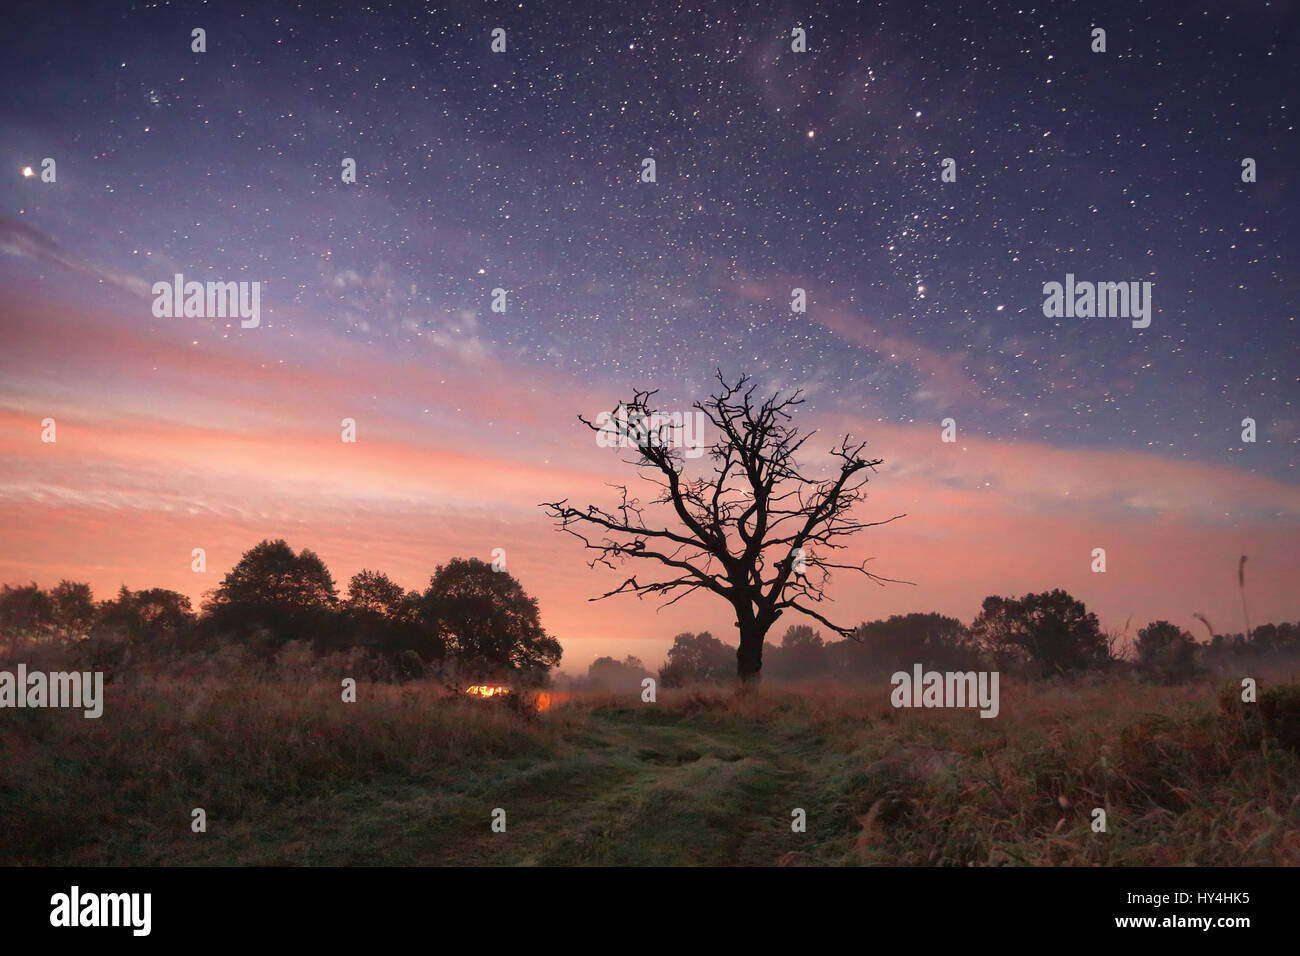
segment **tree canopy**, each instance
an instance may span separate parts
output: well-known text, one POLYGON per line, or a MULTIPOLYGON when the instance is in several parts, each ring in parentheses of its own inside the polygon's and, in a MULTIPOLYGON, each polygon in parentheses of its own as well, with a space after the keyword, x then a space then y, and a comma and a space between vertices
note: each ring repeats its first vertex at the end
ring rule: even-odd
POLYGON ((513 673, 528 679, 537 679, 560 661, 562 650, 560 643, 543 630, 536 599, 527 595, 519 581, 510 574, 476 558, 455 559, 437 568, 424 595, 423 612, 429 621, 433 621, 449 655, 455 658, 461 671, 476 678, 491 678, 513 673))
MULTIPOLYGON (((854 572, 880 584, 887 580, 869 571, 866 565, 835 562, 833 553, 847 546, 844 539, 904 516, 868 523, 850 514, 862 497, 870 473, 883 461, 863 455, 866 443, 846 436, 828 452, 834 466, 825 477, 807 474, 801 461, 808 435, 791 425, 794 412, 806 401, 800 391, 761 398, 747 376, 730 383, 718 372, 719 389, 706 400, 692 404, 718 436, 707 450, 713 474, 687 478, 684 452, 674 440, 673 427, 671 417, 650 406, 656 391, 639 391, 615 409, 635 425, 625 436, 637 454, 632 463, 642 481, 659 491, 646 503, 624 485, 619 487, 621 501, 612 509, 571 506, 566 499, 543 504, 559 529, 574 536, 596 554, 591 563, 613 568, 626 562, 649 561, 665 570, 644 580, 635 574, 596 600, 619 594, 667 596, 666 606, 698 591, 712 592, 731 604, 739 633, 735 671, 744 682, 757 681, 761 670, 764 637, 787 609, 810 617, 841 636, 854 636, 854 627, 832 623, 815 607, 825 602, 832 570, 854 572)), ((578 419, 599 434, 609 426, 578 419)))
POLYGON ((211 627, 243 640, 251 640, 255 635, 264 636, 275 645, 291 640, 315 641, 330 632, 329 614, 338 604, 336 587, 328 569, 315 553, 305 548, 296 554, 283 539, 263 541, 245 553, 219 586, 209 595, 203 606, 211 627))
POLYGON ((1105 662, 1109 656, 1109 649, 1096 616, 1087 610, 1084 604, 1059 588, 1048 592, 1025 595, 1019 599, 991 596, 984 600, 981 612, 972 625, 971 632, 975 641, 992 655, 997 666, 1004 666, 1018 660, 1034 662, 1049 673, 1067 673, 1105 662))
POLYGON ((673 644, 667 654, 667 660, 659 672, 660 683, 666 687, 679 687, 689 683, 708 682, 720 682, 729 678, 734 678, 735 648, 725 644, 707 632, 696 634, 687 632, 675 636, 673 644))

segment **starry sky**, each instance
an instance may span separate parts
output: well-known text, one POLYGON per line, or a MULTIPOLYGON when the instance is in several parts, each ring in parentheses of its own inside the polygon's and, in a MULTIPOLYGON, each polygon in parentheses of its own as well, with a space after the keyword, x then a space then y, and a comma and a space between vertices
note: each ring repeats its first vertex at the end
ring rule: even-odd
POLYGON ((707 628, 730 640, 726 606, 587 603, 608 586, 536 507, 559 496, 605 504, 628 470, 578 424, 640 388, 658 388, 661 407, 681 410, 708 392, 715 369, 807 394, 806 426, 864 437, 882 465, 863 516, 909 515, 861 545, 882 573, 917 583, 883 590, 846 579, 830 590, 848 623, 913 609, 971 619, 984 595, 1066 586, 1115 628, 1206 612, 1220 630, 1239 630, 1236 559, 1249 552, 1257 620, 1297 619, 1297 376, 1297 7, 1291 2, 980 4, 220 4, 16 4, 0 42, 0 442, 0 580, 51 583, 70 575, 97 588, 168 586, 197 598, 263 536, 320 551, 339 581, 374 566, 417 589, 438 562, 502 548, 576 667, 600 652, 659 659, 676 631, 707 628), (154 317, 150 286, 179 272, 188 279, 261 282, 261 326, 241 329, 238 319, 154 317), (1125 318, 1044 318, 1043 284, 1079 280, 1153 282, 1151 327, 1135 330, 1125 318), (208 549, 208 575, 190 571, 191 548, 208 549), (1090 572, 1091 548, 1108 548, 1108 573, 1090 572), (339 442, 341 418, 358 421, 358 443, 339 442), (58 421, 58 443, 39 442, 41 419, 58 421), (940 443, 940 421, 952 417, 959 441, 940 443), (807 312, 790 311, 792 288, 807 290, 807 312), (806 30, 808 52, 791 51, 792 28, 806 30), (1091 52, 1093 27, 1106 29, 1106 53, 1091 52), (508 290, 504 314, 488 308, 496 287, 508 290), (1243 158, 1256 159, 1257 182, 1241 182, 1243 158), (357 182, 341 182, 343 158, 356 159, 357 182), (1257 442, 1242 442, 1242 418, 1256 419, 1257 442), (56 182, 40 180, 43 158, 57 160, 56 182), (206 53, 192 52, 192 28, 206 30, 206 53), (956 182, 940 181, 943 159, 956 160, 956 182), (656 160, 656 182, 640 181, 645 157, 656 160), (506 52, 490 50, 495 27, 506 30, 506 52))

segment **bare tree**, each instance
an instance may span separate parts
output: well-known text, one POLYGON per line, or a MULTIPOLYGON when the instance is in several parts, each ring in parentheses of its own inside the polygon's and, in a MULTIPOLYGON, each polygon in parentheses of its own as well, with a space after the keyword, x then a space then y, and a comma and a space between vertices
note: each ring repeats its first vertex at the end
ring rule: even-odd
MULTIPOLYGON (((622 499, 612 512, 593 505, 576 509, 565 500, 543 503, 559 529, 573 535, 598 554, 588 564, 614 568, 626 560, 647 560, 672 570, 643 581, 635 575, 593 601, 624 593, 668 596, 665 607, 700 589, 714 592, 733 605, 740 634, 737 662, 738 678, 747 683, 759 680, 764 636, 786 609, 803 613, 843 636, 856 638, 855 629, 834 624, 811 606, 824 603, 832 570, 855 571, 882 585, 889 580, 869 572, 866 565, 838 564, 829 559, 849 535, 905 517, 865 523, 849 516, 850 509, 865 496, 864 485, 881 460, 862 457, 865 442, 854 443, 847 435, 829 454, 838 462, 838 473, 821 480, 805 476, 795 457, 809 437, 790 425, 792 411, 805 402, 801 390, 756 402, 748 375, 730 385, 719 372, 720 389, 706 401, 692 404, 716 430, 718 438, 707 450, 713 476, 688 479, 684 474, 685 454, 672 440, 672 425, 649 406, 656 391, 639 391, 615 412, 632 425, 621 433, 638 457, 628 461, 659 493, 644 503, 630 494, 626 485, 615 485, 622 499), (651 527, 646 512, 668 512, 673 527, 651 527)), ((610 426, 578 418, 595 432, 607 431, 610 426)))

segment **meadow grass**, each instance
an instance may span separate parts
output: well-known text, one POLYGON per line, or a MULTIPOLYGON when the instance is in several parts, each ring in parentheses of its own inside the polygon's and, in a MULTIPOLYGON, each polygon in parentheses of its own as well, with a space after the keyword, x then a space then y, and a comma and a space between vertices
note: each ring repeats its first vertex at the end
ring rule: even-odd
POLYGON ((494 702, 466 699, 429 680, 387 685, 359 680, 356 703, 341 701, 340 672, 302 662, 264 668, 225 659, 132 669, 109 682, 103 718, 88 721, 79 712, 29 709, 0 711, 0 865, 582 865, 1293 865, 1300 861, 1300 757, 1221 705, 1214 680, 1159 688, 1121 679, 1065 683, 1003 681, 1000 717, 982 720, 976 710, 895 710, 886 680, 869 686, 766 686, 752 696, 717 688, 662 689, 653 705, 634 695, 558 695, 549 711, 532 718, 494 702), (191 832, 192 809, 206 811, 207 832, 191 832), (1093 808, 1106 810, 1107 832, 1092 832, 1093 808), (491 832, 495 808, 506 810, 506 833, 491 832), (807 832, 791 831, 795 808, 806 812, 807 832))

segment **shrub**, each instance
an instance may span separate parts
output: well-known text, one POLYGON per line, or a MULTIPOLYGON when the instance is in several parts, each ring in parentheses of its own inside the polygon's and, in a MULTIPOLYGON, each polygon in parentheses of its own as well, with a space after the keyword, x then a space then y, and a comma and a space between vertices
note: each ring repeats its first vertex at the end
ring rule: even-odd
POLYGON ((1147 679, 1167 683, 1175 683, 1187 680, 1194 676, 1197 670, 1195 662, 1196 644, 1192 636, 1167 621, 1156 621, 1139 630, 1136 645, 1139 672, 1147 679))
POLYGON ((1267 737, 1275 739, 1280 746, 1293 751, 1300 752, 1300 684, 1285 684, 1263 691, 1259 699, 1259 710, 1262 721, 1262 730, 1267 737))

